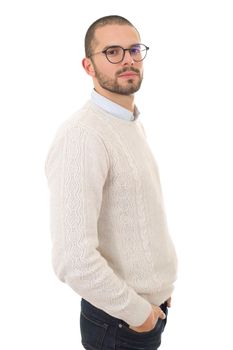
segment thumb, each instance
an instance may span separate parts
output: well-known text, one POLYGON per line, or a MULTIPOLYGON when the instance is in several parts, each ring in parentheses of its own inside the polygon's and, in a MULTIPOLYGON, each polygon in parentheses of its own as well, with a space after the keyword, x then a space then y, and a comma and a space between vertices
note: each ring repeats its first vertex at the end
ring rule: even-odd
POLYGON ((154 312, 155 316, 159 318, 164 319, 166 318, 166 314, 164 313, 160 307, 152 304, 152 305, 154 312))
POLYGON ((161 310, 160 313, 159 318, 164 319, 166 318, 166 314, 160 309, 161 310))

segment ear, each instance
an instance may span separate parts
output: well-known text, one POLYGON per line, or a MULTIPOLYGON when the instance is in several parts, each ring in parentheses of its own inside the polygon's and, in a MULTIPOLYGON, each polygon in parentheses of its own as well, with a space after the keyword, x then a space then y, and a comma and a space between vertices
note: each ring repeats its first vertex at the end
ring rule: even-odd
POLYGON ((95 72, 94 67, 90 59, 85 57, 82 61, 82 65, 87 74, 93 77, 95 77, 95 72))

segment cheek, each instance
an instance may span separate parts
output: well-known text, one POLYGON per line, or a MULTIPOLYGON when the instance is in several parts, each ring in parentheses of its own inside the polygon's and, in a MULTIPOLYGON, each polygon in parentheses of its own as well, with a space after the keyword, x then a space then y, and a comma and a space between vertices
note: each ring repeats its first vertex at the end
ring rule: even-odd
POLYGON ((142 75, 143 73, 143 63, 142 62, 138 62, 135 66, 134 64, 135 68, 138 68, 140 71, 142 75))
POLYGON ((114 67, 116 66, 110 63, 105 61, 99 60, 100 61, 96 62, 96 68, 98 72, 102 75, 107 76, 112 79, 115 79, 117 70, 117 67, 114 67))
POLYGON ((108 62, 103 66, 103 70, 102 70, 104 74, 107 74, 108 76, 115 77, 117 70, 117 66, 113 64, 112 64, 109 62, 108 62))
POLYGON ((106 66, 106 64, 102 71, 104 75, 109 77, 111 79, 116 79, 116 74, 117 70, 116 67, 112 66, 106 66))

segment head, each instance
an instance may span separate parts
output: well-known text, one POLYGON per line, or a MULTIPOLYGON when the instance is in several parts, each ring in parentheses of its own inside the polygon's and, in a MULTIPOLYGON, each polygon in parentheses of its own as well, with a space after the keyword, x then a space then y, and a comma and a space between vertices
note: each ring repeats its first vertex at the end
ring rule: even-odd
MULTIPOLYGON (((91 25, 87 31, 85 38, 85 57, 82 62, 85 71, 93 78, 94 86, 100 93, 107 94, 112 93, 120 95, 132 95, 140 88, 143 77, 143 62, 140 58, 140 49, 143 48, 140 44, 140 36, 136 28, 126 19, 120 16, 114 16, 101 17, 91 25)), ((147 47, 142 54, 146 53, 147 47)))

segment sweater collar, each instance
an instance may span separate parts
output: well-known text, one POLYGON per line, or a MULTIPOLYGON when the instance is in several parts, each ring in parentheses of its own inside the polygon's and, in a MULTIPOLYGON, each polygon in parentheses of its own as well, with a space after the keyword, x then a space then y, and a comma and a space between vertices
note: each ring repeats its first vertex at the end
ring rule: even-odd
POLYGON ((121 119, 124 119, 128 121, 132 121, 136 120, 139 116, 140 113, 137 107, 135 106, 134 112, 132 112, 116 103, 103 96, 98 93, 97 93, 95 89, 93 89, 91 96, 91 100, 97 105, 112 115, 121 119))

